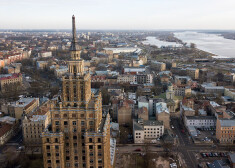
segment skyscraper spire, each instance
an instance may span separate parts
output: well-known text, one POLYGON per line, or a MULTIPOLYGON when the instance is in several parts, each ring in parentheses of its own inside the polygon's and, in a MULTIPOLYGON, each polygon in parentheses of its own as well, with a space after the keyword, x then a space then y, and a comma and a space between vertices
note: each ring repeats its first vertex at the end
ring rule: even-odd
POLYGON ((75 51, 79 50, 79 47, 77 43, 76 34, 75 18, 75 17, 73 14, 72 19, 72 40, 71 44, 70 51, 75 51))

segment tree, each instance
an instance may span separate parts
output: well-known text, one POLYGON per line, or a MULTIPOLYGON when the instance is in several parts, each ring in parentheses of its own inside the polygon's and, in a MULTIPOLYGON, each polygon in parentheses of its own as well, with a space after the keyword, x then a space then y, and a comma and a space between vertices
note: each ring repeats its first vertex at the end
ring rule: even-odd
POLYGON ((196 44, 194 43, 190 43, 190 47, 191 49, 195 49, 196 48, 196 44))
POLYGON ((224 80, 224 76, 223 73, 220 72, 216 75, 217 81, 222 82, 224 80))

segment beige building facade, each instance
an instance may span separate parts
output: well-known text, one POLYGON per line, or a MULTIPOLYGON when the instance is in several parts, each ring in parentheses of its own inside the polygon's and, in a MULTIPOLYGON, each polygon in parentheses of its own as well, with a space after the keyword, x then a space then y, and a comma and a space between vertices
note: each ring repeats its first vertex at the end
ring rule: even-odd
POLYGON ((110 143, 110 114, 102 115, 102 97, 100 92, 92 93, 91 90, 91 78, 89 73, 84 72, 84 61, 80 57, 80 47, 77 45, 75 23, 75 18, 73 15, 73 38, 70 49, 71 57, 70 61, 68 61, 69 72, 62 78, 62 94, 55 103, 55 107, 51 108, 51 123, 42 134, 42 144, 43 152, 44 168, 79 168, 111 168, 110 143))

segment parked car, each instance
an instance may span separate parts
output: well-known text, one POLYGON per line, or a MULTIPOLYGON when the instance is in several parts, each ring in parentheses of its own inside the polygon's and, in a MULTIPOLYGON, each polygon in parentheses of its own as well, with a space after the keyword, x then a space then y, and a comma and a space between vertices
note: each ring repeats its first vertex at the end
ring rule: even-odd
POLYGON ((208 156, 204 153, 201 153, 201 154, 203 158, 208 156))
POLYGON ((142 149, 139 148, 135 149, 135 151, 142 151, 140 150, 142 149))

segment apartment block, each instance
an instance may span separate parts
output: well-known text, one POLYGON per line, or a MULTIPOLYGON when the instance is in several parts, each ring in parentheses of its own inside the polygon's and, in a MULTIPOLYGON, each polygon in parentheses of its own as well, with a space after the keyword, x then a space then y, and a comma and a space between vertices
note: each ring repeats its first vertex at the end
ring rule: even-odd
POLYGON ((155 139, 161 137, 164 133, 164 126, 162 121, 150 120, 144 121, 140 119, 138 120, 133 120, 133 129, 134 143, 144 143, 150 141, 151 139, 155 139))

